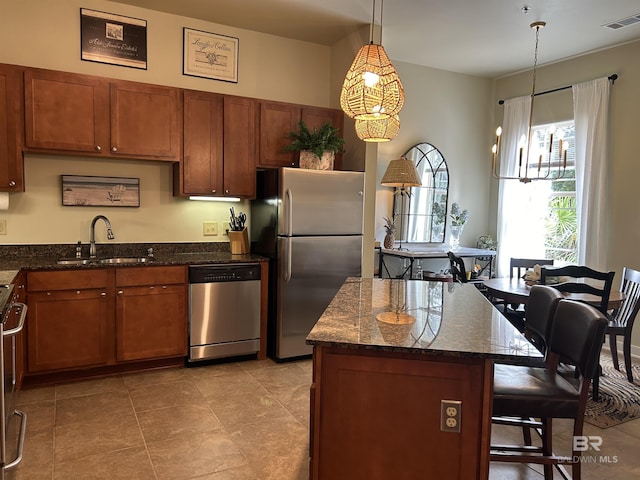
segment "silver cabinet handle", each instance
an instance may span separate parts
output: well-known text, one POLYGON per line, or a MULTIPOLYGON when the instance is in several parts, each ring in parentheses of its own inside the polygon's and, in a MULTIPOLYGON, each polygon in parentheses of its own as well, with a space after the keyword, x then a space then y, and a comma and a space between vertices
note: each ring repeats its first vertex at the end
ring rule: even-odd
POLYGON ((167 285, 163 285, 162 287, 163 289, 167 289, 167 285))
POLYGON ((14 181, 10 181, 9 184, 10 187, 14 187, 16 186, 16 182, 14 181))
POLYGON ((155 286, 150 286, 149 288, 150 290, 154 290, 155 288, 155 286))
POLYGON ((26 316, 28 308, 26 304, 19 302, 15 302, 13 306, 21 308, 20 316, 18 324, 15 328, 3 331, 2 336, 5 337, 10 337, 15 335, 19 333, 23 329, 26 316))
POLYGON ((95 148, 95 149, 97 152, 101 152, 101 150, 102 150, 100 145, 96 145, 95 148))
POLYGON ((102 292, 101 291, 100 296, 105 297, 106 296, 106 292, 102 292))
POLYGON ((115 146, 114 145, 111 149, 112 152, 117 152, 117 147, 115 146))
POLYGON ((212 193, 214 193, 215 195, 216 191, 215 188, 214 190, 213 188, 212 193))
POLYGON ((120 295, 122 295, 125 293, 121 290, 117 292, 119 296, 120 295))
POLYGON ((229 194, 229 190, 227 189, 225 189, 225 194, 229 194))

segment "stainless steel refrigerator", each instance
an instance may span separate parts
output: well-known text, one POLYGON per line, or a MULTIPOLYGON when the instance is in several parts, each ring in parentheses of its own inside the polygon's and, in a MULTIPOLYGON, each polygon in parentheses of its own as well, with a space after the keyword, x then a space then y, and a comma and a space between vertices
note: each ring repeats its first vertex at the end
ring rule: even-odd
POLYGON ((275 170, 258 171, 257 199, 251 202, 250 225, 252 252, 270 257, 268 351, 270 356, 279 360, 311 355, 312 347, 304 343, 306 337, 346 278, 361 275, 364 190, 364 172, 355 172, 311 170, 295 168, 283 168, 275 170))

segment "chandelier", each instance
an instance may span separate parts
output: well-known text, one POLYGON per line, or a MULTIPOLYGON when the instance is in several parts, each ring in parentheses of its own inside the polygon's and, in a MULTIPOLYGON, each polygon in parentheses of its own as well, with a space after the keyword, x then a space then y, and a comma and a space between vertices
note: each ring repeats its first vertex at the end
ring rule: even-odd
MULTIPOLYGON (((357 53, 354 60, 345 77, 340 96, 340 105, 345 114, 351 118, 364 121, 385 119, 398 114, 404 105, 404 89, 397 72, 381 44, 373 44, 373 30, 375 19, 375 0, 374 0, 372 23, 370 27, 370 43, 361 47, 357 53)), ((381 26, 383 4, 381 4, 381 26)))
POLYGON ((497 159, 500 152, 500 140, 503 129, 499 126, 496 130, 496 142, 492 148, 492 169, 494 178, 501 179, 516 179, 523 183, 529 183, 534 180, 553 180, 564 177, 566 169, 568 143, 563 144, 562 138, 558 138, 558 157, 553 160, 554 140, 554 127, 549 128, 548 137, 543 139, 541 149, 538 144, 535 151, 531 150, 533 146, 533 116, 536 81, 538 54, 539 31, 546 26, 546 22, 538 21, 530 24, 530 28, 535 29, 535 45, 530 108, 527 135, 522 135, 517 146, 516 157, 518 161, 517 175, 500 175, 497 159), (552 171, 556 171, 556 175, 551 175, 552 171))

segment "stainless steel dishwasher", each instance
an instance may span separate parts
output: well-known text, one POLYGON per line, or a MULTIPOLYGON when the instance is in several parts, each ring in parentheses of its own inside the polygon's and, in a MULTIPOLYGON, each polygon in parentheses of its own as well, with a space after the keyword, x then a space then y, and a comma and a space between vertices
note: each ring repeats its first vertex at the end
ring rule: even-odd
POLYGON ((188 362, 192 363, 205 360, 252 354, 258 353, 260 346, 260 316, 261 290, 260 265, 251 263, 233 263, 229 264, 201 265, 189 265, 189 351, 188 362))

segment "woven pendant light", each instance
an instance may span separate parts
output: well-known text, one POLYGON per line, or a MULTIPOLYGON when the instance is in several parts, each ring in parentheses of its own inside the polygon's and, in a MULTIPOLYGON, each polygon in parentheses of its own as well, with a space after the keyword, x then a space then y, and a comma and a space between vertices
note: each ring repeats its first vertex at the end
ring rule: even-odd
POLYGON ((400 126, 400 120, 398 114, 381 119, 380 118, 373 120, 355 120, 355 129, 358 137, 365 142, 387 142, 396 137, 399 132, 400 126))
MULTIPOLYGON (((346 75, 343 84, 340 97, 340 104, 342 109, 347 116, 360 120, 373 120, 386 118, 398 114, 404 105, 404 89, 397 72, 381 44, 374 44, 373 39, 373 21, 372 19, 370 44, 361 47, 346 75)), ((374 18, 375 16, 375 0, 374 1, 374 18)))

